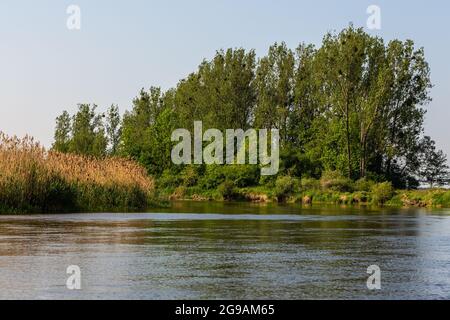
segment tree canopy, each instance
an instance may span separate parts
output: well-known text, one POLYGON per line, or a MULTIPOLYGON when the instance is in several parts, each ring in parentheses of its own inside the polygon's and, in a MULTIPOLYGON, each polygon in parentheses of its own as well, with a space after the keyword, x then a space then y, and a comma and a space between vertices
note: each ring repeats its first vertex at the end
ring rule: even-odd
POLYGON ((235 49, 219 50, 211 60, 204 60, 195 71, 179 82, 176 87, 165 92, 154 86, 148 91, 142 90, 133 102, 133 107, 121 119, 117 107, 113 106, 105 116, 95 114, 95 106, 80 105, 78 113, 72 119, 66 111, 57 118, 54 149, 61 151, 97 155, 118 154, 135 159, 144 165, 150 174, 159 175, 168 170, 177 173, 180 169, 171 163, 170 156, 173 144, 170 140, 172 130, 179 128, 192 130, 194 121, 203 121, 204 129, 215 128, 222 130, 230 128, 280 129, 282 175, 319 178, 323 172, 336 171, 354 180, 362 178, 391 182, 397 187, 415 187, 422 180, 432 184, 442 183, 446 170, 446 157, 441 151, 437 151, 433 139, 424 136, 425 107, 431 100, 429 92, 431 88, 430 71, 423 48, 416 48, 413 41, 394 40, 386 43, 381 38, 372 36, 360 29, 350 26, 339 33, 327 33, 320 47, 302 43, 295 49, 289 49, 285 43, 275 43, 264 56, 257 58, 253 50, 235 49))

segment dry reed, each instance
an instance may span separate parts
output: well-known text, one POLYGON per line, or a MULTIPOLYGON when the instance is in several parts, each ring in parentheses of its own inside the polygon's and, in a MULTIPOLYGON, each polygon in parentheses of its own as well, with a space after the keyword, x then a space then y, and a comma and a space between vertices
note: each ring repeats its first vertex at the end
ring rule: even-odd
POLYGON ((147 176, 145 169, 133 161, 119 158, 112 158, 98 159, 85 156, 47 151, 30 136, 24 138, 10 137, 0 132, 0 213, 11 212, 19 213, 24 212, 82 211, 97 211, 136 210, 145 208, 155 189, 153 179, 147 176))

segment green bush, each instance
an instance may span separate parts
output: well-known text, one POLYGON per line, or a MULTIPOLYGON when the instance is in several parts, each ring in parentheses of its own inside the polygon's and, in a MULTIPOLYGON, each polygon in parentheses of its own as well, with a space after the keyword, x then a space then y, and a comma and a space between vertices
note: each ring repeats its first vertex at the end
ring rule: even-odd
POLYGON ((450 191, 443 191, 443 192, 436 194, 433 198, 433 205, 436 205, 446 207, 450 207, 450 191))
POLYGON ((388 201, 392 199, 394 195, 394 189, 391 182, 382 182, 384 183, 379 183, 374 185, 371 190, 372 196, 372 201, 377 204, 384 204, 388 201))
POLYGON ((338 172, 336 171, 325 171, 322 176, 321 180, 320 181, 321 187, 325 190, 330 190, 340 192, 352 192, 354 188, 352 180, 344 177, 338 172))
POLYGON ((162 174, 160 178, 158 180, 158 186, 162 188, 175 188, 182 184, 183 184, 183 178, 179 175, 174 174, 170 171, 169 170, 165 170, 162 174))
POLYGON ((352 194, 352 203, 360 204, 364 204, 370 202, 371 198, 369 192, 365 191, 357 191, 352 194))
POLYGON ((219 185, 225 182, 226 178, 223 168, 223 166, 219 165, 208 165, 205 171, 198 184, 201 189, 208 190, 216 189, 219 185))
POLYGON ((235 184, 231 181, 227 180, 221 184, 217 189, 217 190, 221 197, 225 200, 232 200, 237 198, 238 197, 238 193, 235 184))
POLYGON ((275 187, 276 179, 277 179, 277 175, 271 175, 269 176, 261 176, 259 181, 259 185, 264 186, 268 188, 272 189, 275 187))
POLYGON ((374 184, 374 182, 365 178, 361 178, 354 183, 354 187, 356 191, 361 191, 370 192, 374 184))
POLYGON ((295 192, 296 184, 296 180, 293 178, 289 176, 282 176, 277 178, 275 185, 275 196, 277 197, 278 201, 283 201, 290 196, 295 192))
POLYGON ((184 186, 189 187, 196 185, 198 181, 199 177, 197 170, 194 166, 186 166, 181 173, 182 178, 184 186))
POLYGON ((260 168, 256 165, 211 165, 206 167, 205 173, 199 181, 199 186, 206 190, 210 190, 215 189, 221 184, 227 180, 233 182, 235 186, 241 188, 258 185, 260 177, 260 168))
POLYGON ((301 181, 301 186, 302 190, 319 190, 320 188, 320 181, 312 178, 302 178, 301 181))
POLYGON ((237 187, 242 188, 247 187, 254 186, 258 185, 260 178, 260 168, 256 165, 226 165, 222 167, 224 175, 226 179, 232 181, 237 187))

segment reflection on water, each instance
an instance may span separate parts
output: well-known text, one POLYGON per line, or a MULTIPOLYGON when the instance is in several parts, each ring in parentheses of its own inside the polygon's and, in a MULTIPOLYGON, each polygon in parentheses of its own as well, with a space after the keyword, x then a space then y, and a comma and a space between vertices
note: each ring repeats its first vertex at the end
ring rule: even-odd
POLYGON ((332 207, 307 209, 296 206, 178 202, 173 204, 172 208, 144 214, 94 214, 19 216, 0 216, 0 298, 39 299, 325 299, 331 298, 344 299, 429 299, 450 298, 450 211, 388 210, 349 209, 332 207), (82 271, 82 291, 73 291, 66 289, 66 268, 70 265, 79 265, 82 271), (379 265, 382 271, 382 291, 369 291, 366 286, 367 266, 379 265))

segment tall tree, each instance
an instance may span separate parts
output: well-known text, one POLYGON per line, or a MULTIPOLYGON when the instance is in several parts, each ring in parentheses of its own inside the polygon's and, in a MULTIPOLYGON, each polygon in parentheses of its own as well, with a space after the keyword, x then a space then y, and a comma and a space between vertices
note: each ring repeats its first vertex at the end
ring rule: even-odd
POLYGON ((276 43, 269 48, 268 55, 260 59, 256 73, 255 83, 257 95, 255 114, 255 121, 254 125, 258 128, 276 128, 280 130, 281 143, 283 146, 288 139, 288 134, 289 116, 293 108, 295 56, 292 50, 288 49, 285 43, 278 44, 276 43))
POLYGON ((80 103, 78 112, 74 116, 72 122, 72 139, 71 139, 69 151, 74 153, 95 156, 106 156, 107 140, 103 123, 104 114, 96 114, 97 105, 81 104, 80 103))
POLYGON ((447 163, 447 157, 442 150, 437 150, 435 142, 430 137, 426 136, 423 142, 423 156, 421 168, 419 173, 423 181, 429 184, 430 188, 437 186, 442 186, 449 183, 450 178, 449 167, 447 163))
POLYGON ((115 155, 117 154, 122 132, 121 123, 121 119, 118 106, 116 105, 111 105, 107 112, 106 123, 106 131, 108 139, 109 145, 109 151, 108 149, 110 155, 115 155))
POLYGON ((56 126, 54 136, 54 142, 51 148, 56 151, 65 153, 69 151, 70 147, 71 133, 71 119, 69 114, 66 110, 61 115, 56 118, 56 126))

